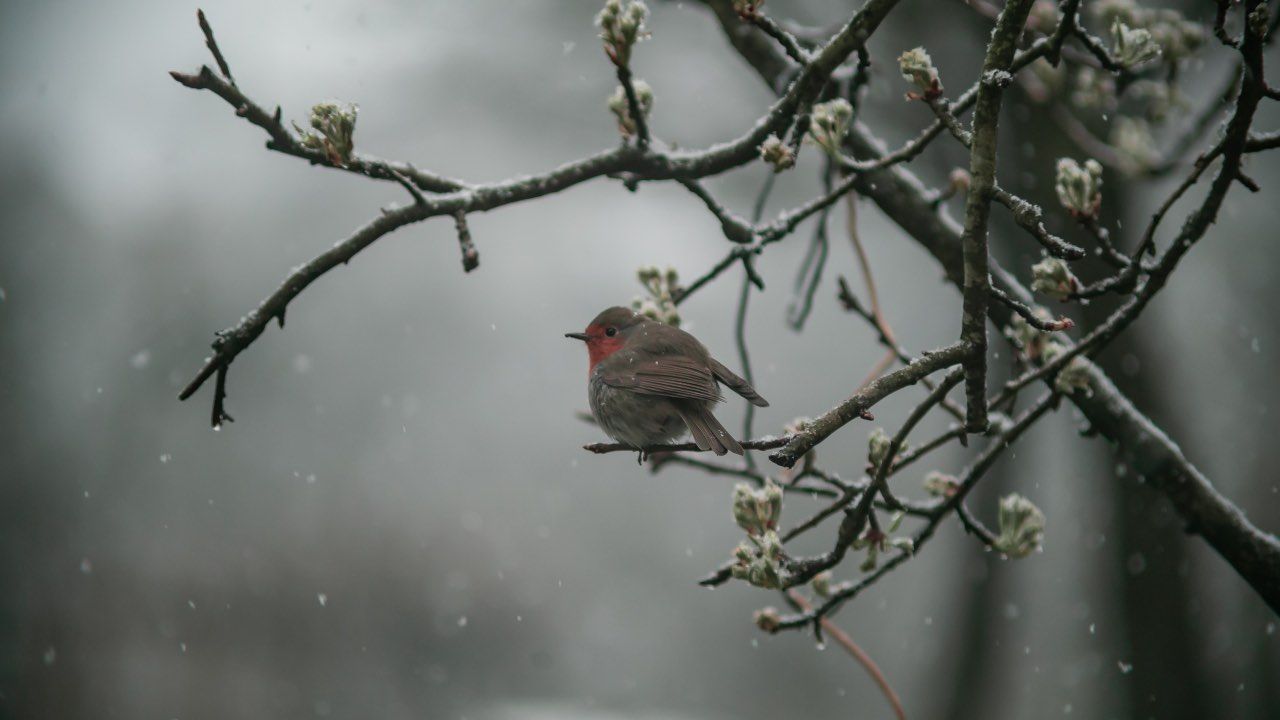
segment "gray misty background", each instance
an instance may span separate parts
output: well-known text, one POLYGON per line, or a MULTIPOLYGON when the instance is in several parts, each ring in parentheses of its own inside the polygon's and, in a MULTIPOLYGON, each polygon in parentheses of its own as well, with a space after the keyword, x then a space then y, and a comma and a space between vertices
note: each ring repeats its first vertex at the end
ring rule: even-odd
MULTIPOLYGON (((208 428, 210 387, 186 404, 175 399, 213 337, 272 290, 284 274, 403 196, 401 190, 264 151, 264 137, 211 94, 182 89, 165 74, 209 62, 189 3, 7 0, 0 8, 0 718, 888 718, 887 705, 851 659, 803 634, 760 635, 749 616, 778 597, 738 584, 708 592, 694 582, 728 555, 740 536, 729 515, 730 481, 672 468, 652 477, 628 455, 589 456, 578 448, 600 435, 573 415, 585 406, 583 349, 562 338, 604 307, 636 296, 635 268, 671 264, 691 278, 719 259, 725 246, 715 222, 683 188, 596 181, 557 196, 471 217, 482 267, 463 275, 451 221, 442 218, 395 233, 313 286, 232 368, 228 409, 238 420, 218 434, 208 428)), ((913 717, 1273 717, 1280 704, 1280 646, 1275 617, 1217 557, 1183 534, 1165 504, 1116 466, 1103 442, 1079 437, 1079 418, 1067 405, 1006 459, 975 507, 991 519, 997 490, 1027 493, 1050 518, 1044 554, 1002 563, 951 526, 928 551, 857 600, 837 619, 881 664, 913 717)), ((618 141, 603 102, 616 83, 594 36, 595 2, 286 2, 207 2, 205 6, 242 89, 300 121, 314 102, 335 97, 361 105, 356 141, 360 149, 480 182, 540 171, 618 141)), ((1126 342, 1103 359, 1224 492, 1265 529, 1280 529, 1276 193, 1280 178, 1275 160, 1252 159, 1263 194, 1232 193, 1221 220, 1126 342)), ((757 416, 761 433, 826 409, 852 389, 881 354, 869 329, 836 307, 833 275, 857 276, 837 213, 831 262, 810 325, 799 335, 784 327, 785 307, 807 233, 769 249, 749 326, 758 386, 774 405, 757 416)), ((653 39, 636 50, 636 71, 657 89, 653 127, 665 140, 698 147, 741 133, 770 100, 698 3, 654 3, 653 39)), ((988 25, 958 2, 909 0, 872 42, 877 74, 865 117, 893 142, 927 122, 925 109, 903 101, 891 58, 923 41, 952 88, 973 81, 988 25)), ((859 219, 891 322, 908 348, 935 347, 957 333, 959 304, 931 260, 865 202, 859 219)), ((1044 194, 1061 147, 1047 119, 1016 112, 1006 123, 1001 162, 1044 194)), ((739 279, 733 274, 682 306, 688 327, 734 367, 731 320, 739 279)), ((1135 227, 1154 207, 1149 190, 1109 177, 1106 203, 1116 219, 1135 227)), ((856 473, 871 424, 848 426, 819 450, 828 466, 856 473)), ((770 11, 814 24, 847 17, 847 3, 778 0, 770 11)), ((711 183, 725 201, 745 212, 765 171, 760 165, 711 183)), ((818 191, 810 150, 779 188, 773 210, 818 191)), ((934 183, 964 158, 951 143, 912 164, 934 183)), ((1003 259, 1026 276, 1035 248, 1007 231, 1003 259)), ((876 411, 893 424, 918 394, 907 391, 876 411)), ((1220 55, 1191 79, 1197 93, 1223 72, 1220 55)), ((743 408, 735 399, 721 413, 736 429, 743 408)), ((1257 127, 1271 130, 1280 116, 1269 106, 1257 127)), ((792 518, 811 505, 789 499, 792 518)), ((931 467, 956 468, 955 453, 931 467)))

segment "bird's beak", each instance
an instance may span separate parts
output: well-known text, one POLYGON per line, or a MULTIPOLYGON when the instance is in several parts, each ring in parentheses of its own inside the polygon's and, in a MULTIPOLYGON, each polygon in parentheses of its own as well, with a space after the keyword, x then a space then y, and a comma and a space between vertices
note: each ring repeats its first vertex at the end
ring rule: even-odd
POLYGON ((588 336, 584 333, 566 333, 565 337, 569 338, 576 339, 583 341, 588 341, 588 336))

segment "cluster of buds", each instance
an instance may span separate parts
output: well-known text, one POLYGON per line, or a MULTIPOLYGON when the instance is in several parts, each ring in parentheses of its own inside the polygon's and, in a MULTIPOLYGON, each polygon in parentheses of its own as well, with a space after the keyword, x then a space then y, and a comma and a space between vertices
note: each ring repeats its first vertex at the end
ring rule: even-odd
POLYGON ((921 99, 930 100, 940 97, 943 93, 943 88, 937 71, 930 57, 923 47, 918 47, 903 53, 898 58, 899 69, 903 79, 914 85, 916 89, 908 92, 905 97, 909 100, 917 100, 921 99))
POLYGON ((867 572, 875 569, 878 564, 879 555, 893 548, 909 553, 914 553, 914 541, 908 537, 890 537, 889 533, 895 532, 901 524, 905 514, 901 512, 894 515, 887 532, 881 530, 875 527, 868 527, 859 538, 855 539, 850 548, 856 551, 866 550, 866 556, 860 567, 860 571, 867 572))
POLYGON ((1121 116, 1116 118, 1109 136, 1109 142, 1115 148, 1120 159, 1119 168, 1127 174, 1135 174, 1159 162, 1160 154, 1148 123, 1140 118, 1121 116))
POLYGON ((892 446, 892 440, 883 428, 877 427, 868 435, 868 447, 867 456, 869 468, 873 470, 881 465, 890 451, 892 446))
POLYGON ((998 520, 999 535, 993 542, 992 548, 1012 558, 1023 558, 1040 548, 1045 526, 1044 514, 1028 499, 1018 494, 1010 494, 999 501, 998 520))
POLYGON ((816 104, 812 107, 809 137, 829 154, 834 156, 840 154, 840 148, 846 134, 853 115, 852 105, 842 97, 822 103, 816 104))
POLYGON ((1080 288, 1079 280, 1074 276, 1066 262, 1057 258, 1047 257, 1032 266, 1033 278, 1031 285, 1032 291, 1040 293, 1060 301, 1066 300, 1072 297, 1080 288))
POLYGON ((783 587, 787 574, 785 567, 787 560, 779 537, 776 531, 782 508, 783 491, 773 480, 768 480, 763 488, 755 489, 745 483, 740 483, 734 487, 732 499, 732 510, 735 521, 747 534, 747 539, 738 545, 734 552, 735 562, 731 570, 733 577, 744 580, 757 587, 775 589, 783 587))
POLYGON ((761 6, 765 5, 765 0, 733 0, 733 9, 742 19, 750 21, 757 17, 761 6))
POLYGON ((794 150, 775 134, 770 134, 759 148, 762 159, 773 167, 775 172, 781 172, 795 166, 796 158, 794 150))
POLYGON ((637 273, 638 279, 650 295, 637 297, 632 301, 632 309, 639 314, 669 325, 678 326, 681 321, 675 301, 679 286, 678 272, 673 268, 669 267, 664 271, 652 266, 640 268, 637 273))
MULTIPOLYGON (((1065 366, 1059 370, 1054 380, 1054 387, 1057 392, 1069 396, 1078 391, 1082 391, 1087 397, 1092 394, 1090 374, 1086 363, 1083 358, 1075 356, 1065 366)), ((1045 363, 1050 363, 1067 351, 1065 346, 1057 342, 1050 342, 1045 347, 1042 358, 1045 363)))
MULTIPOLYGON (((1145 7, 1132 0, 1103 0, 1091 6, 1093 13, 1105 26, 1110 25, 1114 36, 1117 21, 1131 30, 1138 29, 1145 31, 1156 48, 1158 55, 1162 55, 1166 61, 1172 63, 1187 58, 1202 46, 1206 38, 1205 28, 1199 23, 1187 20, 1180 12, 1170 9, 1145 7)), ((1114 47, 1117 58, 1128 67, 1133 67, 1124 60, 1122 51, 1118 41, 1114 47)))
POLYGON ((1070 158, 1060 158, 1056 166, 1055 189, 1060 202, 1075 218, 1096 218, 1100 209, 1103 167, 1096 160, 1090 159, 1081 164, 1070 158))
MULTIPOLYGON (((631 113, 630 105, 624 89, 620 84, 608 100, 607 107, 617 119, 619 131, 626 137, 634 136, 637 132, 637 124, 631 113)), ((648 83, 642 80, 635 80, 633 86, 640 112, 647 119, 653 106, 654 96, 652 89, 648 83)))
POLYGON ((1116 17, 1111 26, 1113 53, 1117 61, 1126 68, 1131 69, 1153 60, 1158 59, 1161 55, 1161 48, 1147 29, 1131 27, 1116 17))
POLYGON ((926 492, 930 495, 936 497, 946 498, 954 496, 959 489, 959 480, 954 476, 936 471, 932 471, 925 476, 923 484, 926 492))
POLYGON ((294 123, 295 128, 301 136, 301 143, 304 147, 323 152, 331 163, 338 166, 345 166, 350 160, 354 147, 353 137, 358 109, 354 104, 329 101, 313 106, 310 119, 310 130, 305 130, 294 123))
POLYGON ((783 490, 770 479, 758 490, 745 483, 738 483, 734 488, 732 506, 735 522, 750 536, 760 536, 769 531, 776 530, 782 508, 783 490))
POLYGON ((648 14, 648 8, 642 0, 630 0, 624 5, 623 0, 608 0, 596 18, 596 24, 601 30, 600 37, 603 41, 605 52, 613 63, 622 68, 629 64, 632 49, 635 43, 648 36, 644 23, 648 14))

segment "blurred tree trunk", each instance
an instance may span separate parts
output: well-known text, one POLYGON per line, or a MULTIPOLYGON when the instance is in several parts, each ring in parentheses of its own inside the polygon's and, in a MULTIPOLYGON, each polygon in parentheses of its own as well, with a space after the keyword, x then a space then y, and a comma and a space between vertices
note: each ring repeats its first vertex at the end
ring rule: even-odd
MULTIPOLYGON (((1133 667, 1124 680, 1130 705, 1129 717, 1198 720, 1214 716, 1208 709, 1212 685, 1195 619, 1188 603, 1196 591, 1191 575, 1187 536, 1165 499, 1143 486, 1141 480, 1119 467, 1105 481, 1114 507, 1112 557, 1121 578, 1119 603, 1127 654, 1119 660, 1133 667)), ((1168 355, 1160 352, 1151 322, 1136 324, 1097 360, 1134 404, 1175 438, 1184 440, 1189 434, 1180 418, 1191 415, 1176 406, 1176 399, 1160 389, 1171 387, 1161 360, 1168 355)), ((1106 203, 1110 226, 1114 227, 1114 218, 1141 217, 1125 211, 1129 201, 1123 178, 1107 178, 1106 203)), ((1115 305, 1098 301, 1085 308, 1089 325, 1101 322, 1115 305)))

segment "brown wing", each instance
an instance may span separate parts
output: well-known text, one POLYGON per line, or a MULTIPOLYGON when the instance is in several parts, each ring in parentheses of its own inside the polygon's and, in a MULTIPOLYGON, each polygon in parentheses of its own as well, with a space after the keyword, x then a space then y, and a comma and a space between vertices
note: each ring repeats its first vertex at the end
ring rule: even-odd
POLYGON ((612 367, 602 367, 599 376, 605 384, 639 393, 674 398, 707 401, 720 401, 719 388, 712 373, 703 363, 680 356, 664 356, 642 359, 632 352, 623 350, 610 357, 608 364, 612 367))
POLYGON ((710 358, 710 367, 716 378, 754 405, 761 407, 768 407, 769 403, 744 379, 734 373, 721 363, 712 358, 710 358))

